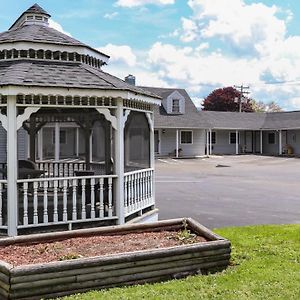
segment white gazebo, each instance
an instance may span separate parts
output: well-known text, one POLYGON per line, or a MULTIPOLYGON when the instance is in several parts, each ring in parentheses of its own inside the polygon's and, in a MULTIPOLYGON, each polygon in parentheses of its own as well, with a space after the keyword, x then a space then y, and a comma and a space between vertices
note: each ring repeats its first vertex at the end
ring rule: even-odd
POLYGON ((12 236, 36 230, 71 228, 123 224, 128 221, 148 221, 157 217, 157 212, 155 208, 153 171, 154 159, 153 107, 160 104, 160 97, 128 84, 121 80, 102 71, 101 67, 108 62, 108 56, 48 26, 50 15, 39 6, 35 4, 21 15, 7 32, 0 33, 0 157, 1 161, 0 198, 0 230, 5 234, 12 236))

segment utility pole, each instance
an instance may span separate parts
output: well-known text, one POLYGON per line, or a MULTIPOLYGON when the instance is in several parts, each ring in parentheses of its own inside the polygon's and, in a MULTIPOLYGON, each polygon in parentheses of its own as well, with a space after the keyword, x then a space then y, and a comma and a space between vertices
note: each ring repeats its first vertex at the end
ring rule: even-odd
POLYGON ((245 97, 244 95, 246 95, 250 93, 248 90, 249 88, 249 86, 242 86, 244 85, 238 86, 234 85, 234 89, 235 87, 240 93, 238 98, 235 98, 236 102, 237 100, 239 104, 239 112, 242 112, 242 100, 246 98, 245 97))

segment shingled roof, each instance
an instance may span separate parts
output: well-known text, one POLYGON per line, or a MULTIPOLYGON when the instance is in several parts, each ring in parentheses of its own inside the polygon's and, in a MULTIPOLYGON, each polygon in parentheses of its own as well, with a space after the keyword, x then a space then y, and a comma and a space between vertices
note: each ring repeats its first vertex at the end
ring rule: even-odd
POLYGON ((147 90, 160 96, 165 99, 171 94, 175 91, 177 91, 184 97, 185 101, 185 114, 168 114, 165 110, 163 106, 157 107, 155 108, 154 112, 155 128, 207 128, 207 121, 205 117, 206 116, 200 117, 196 107, 189 96, 185 89, 168 88, 148 87, 140 87, 147 90))
POLYGON ((36 3, 35 4, 25 11, 24 14, 27 13, 39 13, 47 15, 50 17, 50 14, 47 12, 41 7, 36 3))
POLYGON ((260 113, 234 112, 212 111, 198 111, 199 118, 204 118, 207 120, 207 124, 208 128, 215 129, 231 129, 252 130, 258 130, 263 127, 266 115, 265 113, 260 113))
POLYGON ((300 129, 300 111, 291 111, 289 112, 281 112, 267 113, 265 119, 265 121, 262 128, 265 129, 300 129))
POLYGON ((50 27, 37 25, 27 25, 14 29, 13 29, 0 33, 0 43, 12 42, 21 41, 31 42, 46 43, 51 43, 55 44, 79 46, 90 47, 83 43, 69 36, 50 27))
POLYGON ((146 87, 141 87, 160 96, 165 100, 173 91, 178 91, 185 99, 185 113, 180 115, 167 114, 163 106, 155 108, 155 128, 188 128, 211 129, 238 130, 268 130, 291 129, 300 129, 300 111, 268 113, 231 112, 215 111, 198 111, 185 89, 146 87))
POLYGON ((0 85, 4 86, 6 85, 29 86, 52 87, 81 88, 107 89, 110 90, 126 90, 153 97, 160 98, 157 96, 150 92, 132 86, 126 83, 122 80, 99 69, 95 69, 84 64, 73 62, 65 62, 29 60, 20 60, 16 61, 0 61, 0 85))
POLYGON ((207 124, 209 128, 216 129, 228 129, 251 130, 264 130, 295 129, 300 129, 300 111, 284 112, 257 113, 235 112, 202 111, 199 111, 199 117, 207 119, 207 124))

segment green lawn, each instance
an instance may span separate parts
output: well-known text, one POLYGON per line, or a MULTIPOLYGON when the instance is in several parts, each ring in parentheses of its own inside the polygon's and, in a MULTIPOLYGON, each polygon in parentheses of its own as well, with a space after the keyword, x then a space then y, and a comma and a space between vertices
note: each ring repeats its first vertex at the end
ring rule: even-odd
POLYGON ((94 292, 62 298, 66 300, 119 299, 168 299, 172 300, 183 299, 231 299, 283 299, 287 300, 292 299, 300 299, 300 225, 271 225, 267 226, 236 227, 219 229, 214 231, 232 241, 232 265, 226 270, 221 273, 204 276, 193 276, 183 280, 174 280, 168 282, 123 288, 118 288, 107 290, 94 292))

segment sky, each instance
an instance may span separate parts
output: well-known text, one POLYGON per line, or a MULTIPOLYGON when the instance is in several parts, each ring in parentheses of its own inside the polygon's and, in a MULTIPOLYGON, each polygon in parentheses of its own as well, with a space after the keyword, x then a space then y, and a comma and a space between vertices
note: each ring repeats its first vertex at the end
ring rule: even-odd
MULTIPOLYGON (((204 98, 216 88, 242 85, 249 86, 250 97, 258 101, 268 102, 275 101, 285 110, 300 110, 300 9, 299 0, 186 0, 75 0, 40 0, 36 2, 52 15, 51 26, 111 56, 108 65, 102 69, 123 79, 129 74, 135 75, 137 85, 147 86, 185 88, 196 105, 200 106, 204 98)), ((34 0, 0 0, 1 5, 0 18, 0 32, 6 31, 21 13, 34 4, 34 0)))

